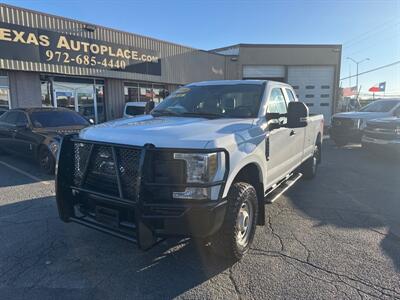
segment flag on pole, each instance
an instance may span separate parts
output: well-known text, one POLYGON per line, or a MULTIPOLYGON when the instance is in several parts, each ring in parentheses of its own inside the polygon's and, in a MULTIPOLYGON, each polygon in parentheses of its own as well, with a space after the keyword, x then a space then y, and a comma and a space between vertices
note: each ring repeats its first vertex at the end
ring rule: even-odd
POLYGON ((357 94, 357 86, 352 86, 354 87, 347 87, 342 89, 342 95, 345 97, 349 97, 357 94))
POLYGON ((384 92, 386 87, 386 82, 382 82, 378 84, 376 84, 368 90, 370 91, 368 92, 384 92))

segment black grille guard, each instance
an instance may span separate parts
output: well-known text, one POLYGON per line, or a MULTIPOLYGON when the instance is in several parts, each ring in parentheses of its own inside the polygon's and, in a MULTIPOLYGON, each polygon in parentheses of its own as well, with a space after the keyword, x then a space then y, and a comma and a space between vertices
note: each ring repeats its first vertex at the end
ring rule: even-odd
MULTIPOLYGON (((152 145, 148 144, 143 147, 79 139, 76 134, 64 136, 61 142, 60 150, 57 157, 55 186, 56 190, 56 198, 59 215, 62 221, 67 222, 74 222, 115 236, 138 244, 139 248, 144 249, 148 249, 163 239, 149 225, 149 220, 156 217, 161 218, 167 218, 167 216, 152 216, 152 218, 144 218, 144 207, 153 207, 171 209, 181 208, 183 209, 196 206, 218 205, 221 201, 227 178, 229 171, 229 153, 223 148, 209 149, 156 148, 152 145), (226 165, 223 180, 207 184, 192 183, 188 184, 176 184, 176 186, 187 187, 209 187, 217 185, 221 185, 218 200, 212 202, 203 200, 192 202, 189 200, 184 203, 179 204, 175 203, 146 203, 142 196, 143 178, 143 170, 147 153, 153 151, 163 151, 185 153, 201 153, 224 152, 226 165), (113 159, 117 164, 116 149, 132 149, 140 152, 140 157, 138 167, 139 169, 135 184, 137 193, 135 199, 126 199, 121 182, 121 177, 117 166, 116 173, 118 191, 117 195, 112 195, 101 192, 76 185, 74 171, 75 171, 74 158, 75 152, 74 145, 77 143, 84 143, 93 145, 106 146, 111 148, 113 159), (129 208, 134 210, 135 218, 134 224, 131 224, 130 230, 120 230, 106 225, 84 216, 77 216, 74 209, 76 193, 82 193, 100 199, 112 205, 129 208)), ((86 161, 83 171, 83 178, 86 177, 92 154, 92 147, 86 161)), ((164 185, 153 183, 149 185, 160 186, 164 185)))

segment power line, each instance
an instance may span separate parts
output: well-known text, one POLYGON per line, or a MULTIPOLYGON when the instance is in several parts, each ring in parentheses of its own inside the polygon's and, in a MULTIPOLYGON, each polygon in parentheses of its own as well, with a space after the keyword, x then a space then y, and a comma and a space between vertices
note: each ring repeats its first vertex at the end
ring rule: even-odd
MULTIPOLYGON (((382 66, 366 71, 359 73, 358 76, 375 71, 392 66, 400 63, 400 60, 395 62, 382 66)), ((351 76, 345 77, 340 79, 340 80, 344 80, 355 77, 358 75, 353 75, 351 76)))
POLYGON ((363 33, 354 38, 347 40, 343 42, 343 47, 346 48, 350 48, 353 46, 350 46, 351 44, 358 43, 363 40, 368 39, 377 34, 388 26, 395 26, 399 24, 399 22, 396 22, 398 18, 394 18, 387 21, 374 27, 370 30, 363 33), (394 21, 395 21, 394 24, 390 24, 394 21))

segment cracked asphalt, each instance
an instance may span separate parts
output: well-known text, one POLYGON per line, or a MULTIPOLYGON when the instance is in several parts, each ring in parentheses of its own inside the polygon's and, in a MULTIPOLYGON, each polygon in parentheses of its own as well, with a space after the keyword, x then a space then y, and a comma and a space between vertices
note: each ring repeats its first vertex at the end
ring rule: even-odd
POLYGON ((238 263, 232 265, 213 255, 189 239, 166 241, 146 252, 139 251, 133 244, 74 224, 64 224, 58 218, 54 195, 54 184, 52 178, 43 175, 33 163, 10 156, 0 156, 0 160, 38 177, 40 181, 22 174, 0 163, 0 299, 91 299, 95 298, 138 299, 198 298, 205 299, 372 299, 400 299, 400 163, 389 157, 376 157, 355 146, 339 149, 333 146, 328 139, 323 148, 323 163, 320 167, 317 178, 311 181, 300 181, 276 202, 266 206, 266 226, 258 227, 252 250, 238 263))

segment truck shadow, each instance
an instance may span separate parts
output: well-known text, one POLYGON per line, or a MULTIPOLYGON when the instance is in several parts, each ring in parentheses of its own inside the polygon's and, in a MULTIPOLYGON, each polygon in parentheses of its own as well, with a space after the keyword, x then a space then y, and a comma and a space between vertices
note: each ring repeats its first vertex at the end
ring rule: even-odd
POLYGON ((400 165, 396 162, 398 158, 380 154, 367 152, 358 146, 352 146, 336 149, 329 144, 324 149, 324 160, 319 169, 319 173, 316 179, 312 181, 304 181, 287 193, 290 203, 307 217, 318 221, 318 226, 332 225, 341 229, 368 229, 380 239, 380 246, 384 254, 391 259, 396 270, 400 272, 400 187, 400 165))
POLYGON ((192 289, 228 269, 232 264, 213 255, 205 248, 188 239, 171 239, 163 242, 146 252, 140 250, 133 244, 75 224, 65 224, 59 220, 54 197, 44 197, 7 205, 0 206, 0 234, 2 242, 0 249, 0 294, 15 297, 24 296, 28 291, 39 298, 73 298, 77 297, 126 298, 172 298, 192 289))

